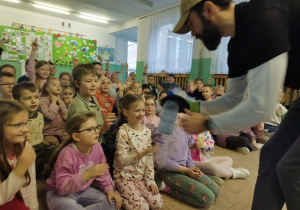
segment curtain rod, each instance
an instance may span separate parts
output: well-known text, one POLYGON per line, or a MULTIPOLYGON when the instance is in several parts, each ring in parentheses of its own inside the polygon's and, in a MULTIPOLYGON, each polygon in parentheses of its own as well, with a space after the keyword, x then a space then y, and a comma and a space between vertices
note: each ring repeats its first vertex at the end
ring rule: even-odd
POLYGON ((178 4, 172 5, 172 6, 161 9, 147 14, 139 17, 137 18, 141 19, 145 18, 151 15, 165 10, 170 9, 172 8, 180 5, 180 3, 176 3, 178 4))

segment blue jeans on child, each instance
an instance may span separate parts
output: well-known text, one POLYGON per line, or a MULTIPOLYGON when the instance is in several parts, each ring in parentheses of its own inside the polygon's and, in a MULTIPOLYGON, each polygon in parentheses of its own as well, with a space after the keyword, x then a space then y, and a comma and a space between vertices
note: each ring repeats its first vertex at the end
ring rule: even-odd
POLYGON ((281 210, 285 201, 288 209, 291 210, 299 210, 300 206, 300 160, 300 97, 297 100, 293 102, 286 115, 277 129, 275 133, 262 148, 260 154, 260 160, 258 176, 255 188, 252 210, 281 210))
POLYGON ((92 187, 88 187, 85 191, 80 191, 70 195, 58 195, 56 191, 55 190, 51 190, 47 191, 46 196, 47 204, 49 209, 52 210, 59 210, 57 209, 65 210, 63 209, 70 210, 116 210, 116 205, 114 201, 113 201, 111 206, 109 203, 107 197, 107 195, 101 191, 92 187))

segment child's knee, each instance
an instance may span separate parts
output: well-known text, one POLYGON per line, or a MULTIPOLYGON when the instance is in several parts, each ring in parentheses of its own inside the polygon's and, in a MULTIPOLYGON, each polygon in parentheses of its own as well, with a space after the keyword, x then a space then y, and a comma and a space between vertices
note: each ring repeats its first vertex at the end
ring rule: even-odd
POLYGON ((146 210, 149 210, 150 208, 148 203, 146 202, 141 202, 137 205, 140 206, 136 209, 146 210))
POLYGON ((208 207, 212 205, 215 201, 216 197, 214 193, 212 191, 208 191, 204 193, 202 193, 200 194, 199 203, 198 202, 198 207, 208 207))
POLYGON ((161 209, 163 205, 163 199, 161 195, 157 196, 154 197, 156 198, 152 201, 150 205, 151 209, 161 209))

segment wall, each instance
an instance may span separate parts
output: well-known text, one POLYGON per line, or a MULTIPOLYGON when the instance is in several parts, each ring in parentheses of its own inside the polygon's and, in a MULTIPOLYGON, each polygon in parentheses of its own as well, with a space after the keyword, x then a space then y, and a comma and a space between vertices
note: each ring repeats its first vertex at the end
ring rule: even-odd
MULTIPOLYGON (((16 22, 31 25, 63 31, 82 34, 87 35, 83 37, 87 39, 97 40, 97 45, 108 45, 115 48, 116 57, 123 62, 126 62, 127 58, 127 46, 123 43, 128 42, 106 32, 107 29, 95 26, 73 21, 57 18, 54 15, 52 16, 16 9, 0 5, 0 12, 1 16, 6 18, 0 18, 0 25, 7 26, 11 26, 11 22, 16 22), (70 23, 72 27, 70 29, 65 23, 65 27, 61 25, 61 22, 70 23)), ((14 65, 17 69, 17 78, 23 74, 21 71, 23 69, 19 62, 9 62, 0 60, 0 65, 7 63, 14 65)), ((56 76, 58 76, 60 72, 65 71, 71 71, 73 67, 69 66, 57 66, 58 70, 56 76)), ((120 70, 120 63, 115 62, 110 65, 110 71, 120 70)))

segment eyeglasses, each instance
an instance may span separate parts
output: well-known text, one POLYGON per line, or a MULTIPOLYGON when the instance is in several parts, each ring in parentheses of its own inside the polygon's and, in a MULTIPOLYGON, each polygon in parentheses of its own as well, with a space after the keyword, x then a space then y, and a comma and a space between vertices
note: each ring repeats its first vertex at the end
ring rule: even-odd
POLYGON ((97 125, 96 127, 92 127, 82 130, 81 130, 76 133, 79 133, 85 131, 89 131, 92 135, 96 133, 96 129, 99 133, 101 129, 101 125, 97 125))
POLYGON ((8 87, 13 87, 17 84, 15 83, 2 83, 1 85, 0 83, 1 86, 8 87))
POLYGON ((8 126, 13 127, 19 130, 22 128, 23 128, 27 127, 28 123, 29 122, 25 122, 25 123, 9 124, 5 125, 8 126))

